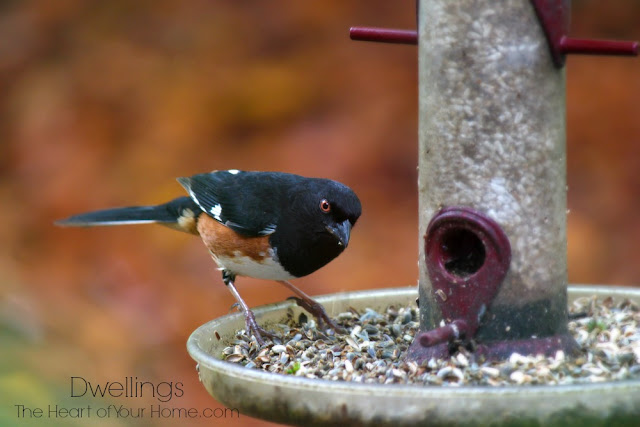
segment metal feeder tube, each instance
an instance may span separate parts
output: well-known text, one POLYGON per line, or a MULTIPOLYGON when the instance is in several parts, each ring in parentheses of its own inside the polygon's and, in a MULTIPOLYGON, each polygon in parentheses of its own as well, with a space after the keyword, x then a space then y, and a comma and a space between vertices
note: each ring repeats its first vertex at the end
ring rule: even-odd
POLYGON ((349 36, 354 40, 420 45, 420 225, 426 241, 420 260, 420 291, 423 312, 422 325, 423 332, 415 342, 409 357, 415 359, 446 356, 453 342, 475 343, 477 351, 491 357, 504 357, 513 352, 551 354, 558 350, 573 351, 576 343, 565 332, 566 266, 564 101, 564 75, 562 71, 567 54, 638 56, 638 42, 572 38, 568 36, 570 20, 570 0, 521 0, 492 10, 492 2, 455 2, 422 0, 418 2, 418 31, 352 26, 349 36), (494 218, 507 228, 509 237, 505 237, 500 225, 494 224, 483 230, 494 218), (511 267, 510 239, 514 239, 516 253, 511 267), (480 220, 469 230, 469 214, 480 220), (436 233, 443 227, 441 216, 445 217, 446 236, 436 233), (482 237, 501 234, 499 241, 482 237), (496 270, 496 255, 504 267, 496 270), (502 288, 496 302, 491 304, 497 290, 502 288), (434 329, 440 318, 446 325, 434 329), (476 299, 474 307, 467 303, 476 299), (513 270, 506 278, 509 267, 513 270))
MULTIPOLYGON (((488 307, 476 334, 476 339, 481 342, 516 340, 565 335, 567 322, 566 295, 567 280, 566 249, 565 75, 563 69, 555 68, 544 33, 529 0, 517 0, 501 3, 499 8, 491 0, 471 1, 423 0, 419 8, 419 210, 420 236, 425 236, 429 222, 444 207, 472 207, 497 223, 506 235, 511 245, 511 261, 509 269, 494 299, 488 307)), ((421 314, 421 328, 425 331, 436 328, 443 317, 427 266, 425 249, 421 243, 419 291, 421 314)))

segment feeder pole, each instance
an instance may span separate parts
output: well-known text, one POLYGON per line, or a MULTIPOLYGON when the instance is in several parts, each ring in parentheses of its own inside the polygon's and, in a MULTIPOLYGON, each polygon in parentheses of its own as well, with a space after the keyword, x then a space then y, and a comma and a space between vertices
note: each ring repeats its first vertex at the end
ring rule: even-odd
MULTIPOLYGON (((565 98, 565 70, 554 65, 544 33, 529 0, 513 0, 497 3, 492 0, 420 0, 418 11, 419 88, 419 222, 420 226, 419 297, 422 332, 437 328, 443 318, 438 295, 445 299, 449 297, 446 292, 436 292, 428 270, 424 239, 429 225, 443 208, 454 207, 469 208, 494 221, 503 230, 510 244, 511 257, 507 272, 493 299, 482 308, 480 323, 475 336, 479 342, 490 342, 566 336, 567 318, 565 98)), ((457 245, 464 249, 454 249, 437 268, 444 269, 443 275, 455 284, 473 275, 488 255, 481 246, 475 254, 466 241, 475 237, 464 231, 445 235, 445 240, 438 243, 450 251, 457 245)), ((562 348, 560 341, 550 347, 562 348)))
POLYGON ((503 358, 513 353, 554 355, 558 351, 577 352, 577 345, 567 330, 565 90, 564 62, 567 54, 638 56, 639 42, 569 38, 570 0, 512 0, 503 3, 490 0, 418 0, 418 31, 363 27, 351 27, 350 38, 357 40, 419 45, 419 189, 420 257, 419 300, 421 312, 421 331, 409 350, 409 360, 448 356, 460 343, 491 358, 503 358))

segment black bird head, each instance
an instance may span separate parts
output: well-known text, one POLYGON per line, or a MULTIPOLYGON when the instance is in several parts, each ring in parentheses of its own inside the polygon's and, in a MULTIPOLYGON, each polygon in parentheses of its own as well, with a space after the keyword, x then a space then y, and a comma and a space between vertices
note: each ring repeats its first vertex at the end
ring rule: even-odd
POLYGON ((290 193, 290 199, 276 232, 272 237, 274 243, 287 241, 285 245, 278 245, 280 249, 278 256, 283 266, 292 274, 299 277, 310 273, 325 265, 339 255, 349 243, 351 230, 361 214, 361 204, 355 193, 348 187, 338 182, 326 179, 309 178, 299 182, 290 193))
POLYGON ((313 231, 326 238, 331 236, 336 244, 343 249, 348 245, 352 228, 361 214, 361 205, 359 199, 351 189, 344 185, 335 181, 318 179, 311 182, 307 191, 301 194, 300 211, 309 216, 309 224, 313 224, 313 231))

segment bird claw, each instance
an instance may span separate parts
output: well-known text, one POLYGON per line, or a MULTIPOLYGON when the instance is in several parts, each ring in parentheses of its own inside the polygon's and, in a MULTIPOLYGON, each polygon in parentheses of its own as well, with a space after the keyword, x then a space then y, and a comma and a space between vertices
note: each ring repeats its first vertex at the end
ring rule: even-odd
POLYGON ((301 307, 313 315, 317 319, 319 328, 322 329, 323 327, 323 323, 325 323, 332 329, 339 333, 346 333, 346 329, 337 324, 334 320, 330 318, 326 312, 325 308, 319 303, 315 301, 311 300, 307 300, 293 296, 288 298, 288 299, 296 301, 297 305, 301 307))
POLYGON ((260 327, 255 319, 255 317, 251 311, 248 311, 245 315, 246 331, 249 336, 254 336, 258 344, 262 347, 265 343, 263 337, 264 336, 271 338, 277 338, 277 335, 266 330, 260 327))

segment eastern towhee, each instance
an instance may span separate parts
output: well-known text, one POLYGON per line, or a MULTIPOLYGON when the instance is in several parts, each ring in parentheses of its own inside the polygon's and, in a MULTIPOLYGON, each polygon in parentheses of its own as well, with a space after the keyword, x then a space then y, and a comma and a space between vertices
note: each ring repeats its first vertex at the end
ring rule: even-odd
POLYGON ((293 297, 299 305, 335 329, 341 329, 328 316, 322 306, 292 284, 288 280, 307 275, 322 267, 339 255, 347 246, 352 228, 361 214, 361 204, 355 193, 345 185, 329 179, 311 178, 281 172, 249 172, 232 170, 199 174, 186 178, 178 178, 179 183, 188 191, 190 197, 180 197, 162 205, 115 208, 76 215, 55 223, 64 226, 92 226, 157 223, 182 231, 200 236, 221 270, 224 283, 235 297, 245 316, 248 335, 254 334, 259 343, 263 343, 262 334, 273 336, 257 325, 254 315, 239 294, 234 284, 237 275, 278 281, 300 297, 293 297))

